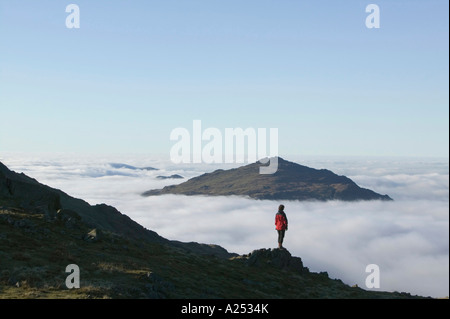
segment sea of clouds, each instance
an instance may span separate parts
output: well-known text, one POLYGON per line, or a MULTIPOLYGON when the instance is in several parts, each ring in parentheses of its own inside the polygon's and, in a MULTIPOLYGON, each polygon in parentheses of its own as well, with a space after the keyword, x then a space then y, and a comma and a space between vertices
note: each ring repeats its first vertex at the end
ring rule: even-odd
MULTIPOLYGON (((401 291, 427 296, 440 297, 449 296, 449 159, 387 158, 356 158, 306 157, 286 156, 285 159, 318 169, 326 168, 340 175, 346 175, 359 185, 393 197, 393 202, 372 201, 368 202, 309 202, 283 201, 289 221, 289 228, 285 240, 285 246, 293 255, 301 257, 305 265, 313 272, 327 271, 331 278, 338 278, 349 284, 366 288, 366 265, 377 264, 380 270, 380 291, 401 291)), ((191 164, 177 165, 164 158, 155 156, 109 156, 49 155, 1 154, 0 161, 13 170, 25 173, 43 183, 94 204, 104 203, 114 206, 145 227, 171 240, 194 241, 221 245, 229 251, 243 254, 259 248, 275 248, 277 236, 274 227, 274 216, 280 201, 256 200, 239 197, 216 197, 167 195, 152 197, 139 196, 144 191, 182 182, 192 177, 221 168, 228 168, 237 166, 191 164), (173 179, 159 180, 157 176, 168 176, 173 174, 183 175, 186 179, 178 180, 173 179), (122 167, 116 163, 131 165, 136 168, 122 167), (138 169, 144 167, 155 167, 159 170, 138 169)))

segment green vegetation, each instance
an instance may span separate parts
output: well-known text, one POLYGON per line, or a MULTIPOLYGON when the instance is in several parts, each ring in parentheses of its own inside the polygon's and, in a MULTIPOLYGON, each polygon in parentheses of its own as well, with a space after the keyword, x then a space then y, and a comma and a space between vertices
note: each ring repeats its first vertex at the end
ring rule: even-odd
POLYGON ((411 297, 407 294, 372 292, 350 287, 337 280, 332 280, 325 274, 310 273, 301 269, 281 269, 263 257, 250 263, 251 256, 241 256, 229 258, 221 258, 193 253, 167 245, 129 239, 104 231, 99 239, 91 240, 85 236, 91 229, 81 222, 73 224, 56 220, 49 220, 42 214, 30 213, 22 210, 0 209, 0 298, 400 298, 411 297), (75 263, 80 267, 80 289, 66 289, 65 280, 69 274, 65 272, 66 265, 75 263))
POLYGON ((151 231, 146 229, 112 207, 103 204, 94 206, 44 185, 24 175, 13 172, 0 163, 0 298, 228 298, 411 298, 410 294, 366 291, 356 287, 350 287, 339 280, 330 279, 326 273, 311 273, 304 267, 300 258, 291 256, 287 250, 257 250, 248 255, 240 256, 229 253, 220 246, 194 243, 184 243, 168 240, 151 231), (80 270, 80 288, 68 289, 65 283, 68 275, 65 268, 70 264, 77 264, 80 270))

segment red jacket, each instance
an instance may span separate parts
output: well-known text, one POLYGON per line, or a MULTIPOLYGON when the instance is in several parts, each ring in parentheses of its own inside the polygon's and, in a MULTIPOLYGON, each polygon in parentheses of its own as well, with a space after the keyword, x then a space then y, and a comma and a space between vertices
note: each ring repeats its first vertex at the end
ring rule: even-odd
POLYGON ((285 213, 280 211, 276 214, 275 219, 276 230, 287 230, 288 226, 288 221, 285 213))

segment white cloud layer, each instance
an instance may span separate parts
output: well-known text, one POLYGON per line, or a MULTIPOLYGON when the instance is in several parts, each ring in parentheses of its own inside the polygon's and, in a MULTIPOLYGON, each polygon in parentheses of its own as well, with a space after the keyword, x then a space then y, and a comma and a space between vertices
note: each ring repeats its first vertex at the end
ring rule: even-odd
MULTIPOLYGON (((365 289, 366 269, 367 264, 376 264, 380 267, 381 281, 380 291, 401 291, 436 297, 449 296, 449 184, 448 159, 441 160, 335 159, 290 159, 308 166, 328 169, 351 178, 359 185, 394 198, 394 202, 306 202, 284 201, 290 225, 285 240, 285 246, 293 255, 301 257, 305 265, 313 271, 327 271, 332 278, 338 278, 351 285, 356 284, 365 289)), ((178 174, 189 178, 213 169, 208 166, 178 166, 165 161, 149 158, 90 158, 76 159, 68 157, 32 159, 10 154, 0 159, 3 163, 16 171, 23 172, 50 186, 61 189, 73 196, 85 199, 92 204, 105 203, 117 207, 120 211, 146 227, 169 239, 219 244, 231 252, 246 253, 259 248, 277 247, 274 227, 274 218, 279 202, 254 200, 238 197, 193 197, 169 195, 145 198, 140 196, 143 191, 185 181, 181 180, 158 180, 155 176, 178 174), (159 171, 136 170, 112 167, 109 163, 124 163, 138 167, 157 167, 159 171)))

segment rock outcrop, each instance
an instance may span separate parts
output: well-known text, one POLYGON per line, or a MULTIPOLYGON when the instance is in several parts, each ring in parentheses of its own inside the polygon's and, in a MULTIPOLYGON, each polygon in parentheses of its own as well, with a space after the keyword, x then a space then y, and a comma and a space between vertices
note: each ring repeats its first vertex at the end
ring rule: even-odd
POLYGON ((291 271, 301 274, 309 272, 308 268, 304 267, 302 261, 300 257, 293 257, 288 250, 281 248, 283 249, 261 249, 255 250, 248 255, 248 265, 254 267, 271 266, 282 270, 291 271))

